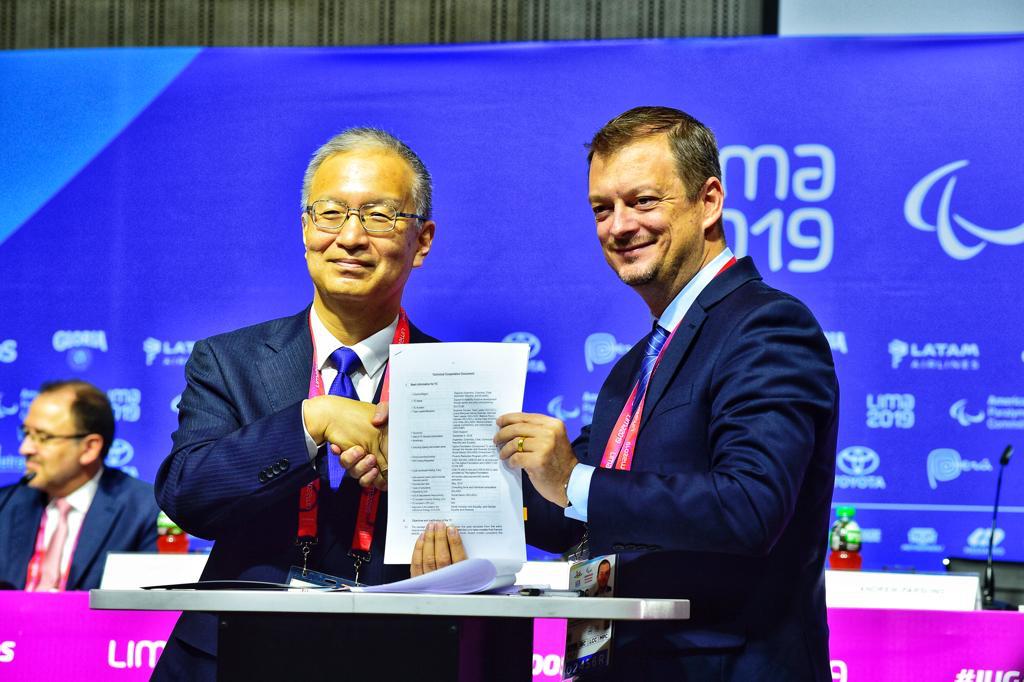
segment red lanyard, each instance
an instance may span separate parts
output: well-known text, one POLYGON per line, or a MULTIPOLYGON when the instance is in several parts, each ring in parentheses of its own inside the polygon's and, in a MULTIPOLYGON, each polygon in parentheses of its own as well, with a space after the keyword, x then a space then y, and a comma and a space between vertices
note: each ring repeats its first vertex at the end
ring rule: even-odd
MULTIPOLYGON (((358 563, 368 561, 380 497, 380 491, 373 487, 362 489, 350 553, 359 553, 354 555, 358 563)), ((296 543, 304 547, 303 553, 308 555, 308 545, 316 543, 318 530, 317 521, 317 510, 321 479, 317 478, 300 490, 298 512, 298 530, 296 543)), ((310 321, 310 334, 314 349, 308 396, 311 398, 324 395, 324 386, 317 364, 316 342, 310 321)), ((403 308, 399 314, 398 324, 391 344, 404 344, 409 342, 410 330, 408 318, 403 308)), ((385 370, 381 394, 381 401, 387 401, 389 397, 389 368, 385 370)), ((329 452, 327 456, 336 456, 329 452)))
MULTIPOLYGON (((638 378, 616 422, 605 448, 601 461, 601 468, 624 470, 630 470, 647 393, 657 369, 667 348, 671 344, 679 325, 672 331, 660 350, 651 373, 651 379, 644 388, 644 392, 636 406, 632 409, 640 387, 638 378)), ((715 278, 737 262, 732 258, 715 274, 715 278)))

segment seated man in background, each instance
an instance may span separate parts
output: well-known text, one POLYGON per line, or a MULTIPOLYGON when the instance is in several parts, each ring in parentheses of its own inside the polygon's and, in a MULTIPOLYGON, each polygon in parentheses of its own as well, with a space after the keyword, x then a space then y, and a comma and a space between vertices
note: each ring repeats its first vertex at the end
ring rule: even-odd
POLYGON ((84 381, 72 380, 46 383, 31 404, 22 429, 21 455, 25 457, 26 474, 17 484, 0 489, 0 585, 31 591, 87 590, 99 587, 107 552, 156 551, 158 509, 151 485, 133 478, 116 469, 107 469, 102 464, 114 438, 114 416, 107 396, 96 387, 84 381))

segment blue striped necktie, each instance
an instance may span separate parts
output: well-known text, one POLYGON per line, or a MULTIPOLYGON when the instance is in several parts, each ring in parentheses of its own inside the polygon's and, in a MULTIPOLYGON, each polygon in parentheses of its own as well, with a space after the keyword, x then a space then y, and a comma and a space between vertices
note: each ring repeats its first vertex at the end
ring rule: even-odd
MULTIPOLYGON (((337 375, 331 385, 328 394, 356 400, 360 400, 350 376, 350 372, 361 367, 361 362, 358 356, 351 348, 341 347, 332 353, 330 357, 338 371, 337 375)), ((345 472, 338 459, 329 449, 327 453, 329 482, 332 489, 336 489, 341 485, 345 472)))
POLYGON ((670 333, 655 323, 654 329, 649 337, 640 369, 638 375, 638 388, 631 407, 631 412, 635 413, 640 401, 644 396, 659 355, 670 333))

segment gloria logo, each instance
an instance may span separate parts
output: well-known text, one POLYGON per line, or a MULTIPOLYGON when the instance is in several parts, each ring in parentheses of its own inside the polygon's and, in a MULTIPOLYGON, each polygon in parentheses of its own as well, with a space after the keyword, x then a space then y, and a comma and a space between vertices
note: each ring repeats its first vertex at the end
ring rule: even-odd
POLYGON ((1005 538, 1005 531, 1001 528, 997 527, 993 533, 991 527, 976 527, 968 536, 963 550, 966 554, 977 555, 987 555, 990 538, 992 543, 994 556, 1001 556, 1005 554, 1005 548, 1000 546, 1005 538))
POLYGON ((119 652, 119 646, 117 640, 109 640, 108 649, 108 666, 117 669, 136 669, 146 667, 150 669, 154 669, 159 656, 167 644, 165 640, 157 640, 153 641, 147 640, 129 640, 125 643, 123 658, 119 652))
POLYGON ((956 479, 964 472, 993 472, 993 467, 988 457, 981 460, 969 460, 962 458, 958 451, 950 448, 937 448, 928 453, 926 466, 929 484, 932 489, 937 489, 939 483, 949 482, 956 479))
POLYGON ((963 370, 977 370, 980 366, 980 349, 977 343, 931 342, 921 344, 909 342, 899 339, 892 339, 887 346, 891 357, 891 368, 898 369, 908 355, 911 360, 908 366, 912 369, 963 370))
POLYGON ((141 414, 141 391, 137 388, 117 388, 108 390, 107 395, 117 421, 132 422, 137 422, 141 414))
POLYGON ((895 428, 908 429, 913 427, 915 422, 915 396, 908 393, 884 393, 882 394, 866 394, 866 427, 874 429, 888 429, 895 428))
POLYGON ((880 458, 877 452, 866 446, 855 445, 846 448, 838 453, 836 462, 841 474, 836 475, 835 487, 843 489, 886 489, 885 477, 878 475, 874 475, 880 464, 880 458))
POLYGON ((524 343, 529 345, 530 351, 528 367, 528 372, 546 372, 546 365, 542 359, 536 359, 541 349, 541 342, 537 336, 529 332, 520 331, 510 333, 503 338, 501 342, 508 343, 524 343))
POLYGON ((162 341, 153 337, 148 337, 143 342, 143 350, 146 356, 146 365, 151 366, 160 358, 159 364, 166 366, 179 365, 184 365, 194 346, 195 342, 190 340, 168 341, 162 341))
POLYGON ((4 363, 7 364, 12 363, 18 358, 17 347, 17 341, 13 339, 9 339, 0 341, 0 363, 4 363))
POLYGON ((962 426, 967 427, 984 421, 985 417, 983 412, 972 414, 968 412, 966 407, 967 399, 962 399, 953 403, 949 410, 950 417, 954 419, 962 426))
POLYGON ((941 552, 945 549, 943 545, 937 544, 938 540, 938 532, 935 528, 929 527, 913 527, 908 530, 907 535, 907 542, 901 545, 901 550, 909 552, 941 552))
POLYGON ((52 336, 52 346, 55 351, 67 353, 66 357, 69 367, 77 371, 85 370, 91 365, 93 358, 93 349, 106 353, 108 349, 106 334, 104 330, 59 330, 52 336))
POLYGON ((627 352, 631 346, 618 343, 612 333, 598 332, 589 335, 585 340, 584 351, 586 364, 588 371, 592 372, 597 365, 609 364, 627 352))
POLYGON ((944 165, 922 178, 909 192, 904 202, 904 216, 909 225, 921 231, 937 233, 939 244, 948 256, 958 260, 965 260, 975 257, 989 243, 1004 246, 1016 246, 1024 244, 1024 223, 1012 228, 1001 229, 991 229, 980 226, 953 212, 951 208, 953 193, 957 180, 955 172, 967 166, 968 160, 961 160, 944 165), (923 217, 923 205, 932 188, 946 178, 941 193, 934 222, 930 222, 923 217), (963 242, 953 227, 953 223, 970 236, 969 243, 963 242))

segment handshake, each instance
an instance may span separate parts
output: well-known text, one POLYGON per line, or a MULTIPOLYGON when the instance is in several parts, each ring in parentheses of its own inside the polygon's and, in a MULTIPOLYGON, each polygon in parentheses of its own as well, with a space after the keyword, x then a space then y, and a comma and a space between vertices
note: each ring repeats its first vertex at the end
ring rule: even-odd
MULTIPOLYGON (((330 443, 331 456, 337 456, 348 475, 358 480, 362 487, 374 487, 382 491, 387 489, 388 453, 387 423, 388 419, 388 403, 378 405, 327 395, 306 400, 303 405, 303 416, 307 432, 317 444, 330 443)), ((567 506, 566 485, 577 462, 562 421, 546 415, 525 413, 511 413, 499 416, 494 442, 499 455, 508 465, 525 471, 536 490, 549 501, 562 507, 567 506)))

